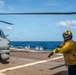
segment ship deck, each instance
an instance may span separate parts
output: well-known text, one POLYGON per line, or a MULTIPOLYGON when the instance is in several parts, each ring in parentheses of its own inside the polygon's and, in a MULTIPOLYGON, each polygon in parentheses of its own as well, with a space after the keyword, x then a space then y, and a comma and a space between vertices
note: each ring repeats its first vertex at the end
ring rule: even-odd
POLYGON ((60 53, 54 55, 49 58, 48 57, 48 56, 51 51, 42 51, 28 50, 22 50, 24 51, 20 50, 11 50, 10 59, 9 60, 5 62, 5 61, 0 60, 0 75, 68 75, 67 72, 67 66, 65 66, 64 59, 63 60, 63 55, 60 53))

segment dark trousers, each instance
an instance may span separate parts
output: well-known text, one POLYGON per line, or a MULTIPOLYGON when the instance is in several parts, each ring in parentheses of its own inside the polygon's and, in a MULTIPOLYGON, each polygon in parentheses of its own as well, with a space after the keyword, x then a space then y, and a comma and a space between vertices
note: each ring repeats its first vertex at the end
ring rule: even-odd
POLYGON ((76 75, 76 65, 71 65, 69 66, 68 67, 68 75, 76 75))

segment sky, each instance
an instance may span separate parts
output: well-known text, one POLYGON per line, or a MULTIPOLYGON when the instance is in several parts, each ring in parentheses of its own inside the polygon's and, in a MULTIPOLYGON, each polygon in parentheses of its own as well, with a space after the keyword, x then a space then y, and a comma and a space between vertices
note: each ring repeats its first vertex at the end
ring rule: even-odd
MULTIPOLYGON (((76 15, 0 15, 0 20, 1 20, 13 23, 15 25, 8 25, 0 22, 0 28, 4 31, 5 35, 9 34, 8 38, 12 41, 63 41, 63 37, 62 36, 63 32, 67 30, 71 30, 71 31, 73 35, 73 40, 75 40, 76 42, 76 15)), ((0 0, 0 13, 4 13, 21 12, 75 12, 76 10, 76 0, 0 0)))

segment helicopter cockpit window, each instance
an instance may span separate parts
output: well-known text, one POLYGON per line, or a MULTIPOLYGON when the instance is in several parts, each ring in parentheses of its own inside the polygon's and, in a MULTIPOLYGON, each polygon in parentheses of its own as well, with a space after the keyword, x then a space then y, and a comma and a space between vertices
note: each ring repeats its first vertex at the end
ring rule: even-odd
POLYGON ((5 36, 2 30, 0 30, 0 37, 5 38, 5 36))

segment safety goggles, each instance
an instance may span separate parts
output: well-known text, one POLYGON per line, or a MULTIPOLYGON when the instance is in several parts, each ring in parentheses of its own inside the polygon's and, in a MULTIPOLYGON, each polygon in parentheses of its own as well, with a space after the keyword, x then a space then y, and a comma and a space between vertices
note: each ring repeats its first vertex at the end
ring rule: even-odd
POLYGON ((65 34, 63 33, 63 37, 66 38, 71 36, 67 34, 65 34))

